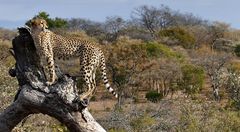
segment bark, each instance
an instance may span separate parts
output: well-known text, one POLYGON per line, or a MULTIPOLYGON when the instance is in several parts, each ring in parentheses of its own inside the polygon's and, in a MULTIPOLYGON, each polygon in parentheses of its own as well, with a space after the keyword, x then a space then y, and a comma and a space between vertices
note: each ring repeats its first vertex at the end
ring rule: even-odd
POLYGON ((39 57, 36 53, 33 41, 28 28, 19 28, 19 35, 12 40, 13 47, 10 51, 14 57, 16 61, 15 69, 10 69, 9 74, 14 77, 16 77, 19 83, 19 88, 18 92, 15 97, 15 101, 3 111, 0 115, 0 131, 9 132, 20 122, 26 117, 31 114, 43 113, 55 118, 65 125, 70 131, 75 132, 105 132, 105 130, 97 123, 83 103, 79 101, 79 97, 77 91, 74 79, 72 77, 62 74, 60 70, 57 67, 56 72, 58 77, 58 81, 54 85, 50 86, 45 86, 46 79, 43 68, 40 64, 39 57))

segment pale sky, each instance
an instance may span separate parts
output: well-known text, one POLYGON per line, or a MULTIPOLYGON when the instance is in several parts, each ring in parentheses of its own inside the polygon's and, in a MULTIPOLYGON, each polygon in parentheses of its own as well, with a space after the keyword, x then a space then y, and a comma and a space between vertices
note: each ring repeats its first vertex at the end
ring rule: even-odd
POLYGON ((84 18, 96 21, 104 21, 107 16, 120 16, 125 19, 129 19, 132 11, 136 8, 142 5, 148 5, 158 7, 163 4, 171 8, 171 9, 179 11, 183 13, 192 13, 197 16, 211 21, 220 21, 225 22, 229 24, 234 28, 240 29, 240 0, 0 0, 0 27, 8 28, 12 29, 24 25, 25 21, 31 18, 39 12, 41 11, 45 11, 50 14, 51 17, 72 18, 84 18))

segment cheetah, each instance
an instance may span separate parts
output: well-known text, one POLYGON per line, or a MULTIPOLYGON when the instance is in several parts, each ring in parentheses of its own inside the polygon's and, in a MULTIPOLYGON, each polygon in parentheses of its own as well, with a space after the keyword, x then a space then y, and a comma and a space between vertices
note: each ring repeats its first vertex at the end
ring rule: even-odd
MULTIPOLYGON (((55 64, 54 58, 62 59, 73 58, 79 58, 80 62, 80 75, 87 87, 87 91, 80 95, 80 100, 88 99, 92 96, 96 89, 96 85, 95 78, 96 70, 100 67, 101 72, 101 76, 104 82, 105 86, 108 90, 110 92, 117 98, 118 96, 111 86, 110 86, 109 82, 107 78, 106 71, 105 58, 103 53, 99 47, 88 41, 74 38, 61 36, 54 33, 48 29, 47 23, 44 19, 40 18, 33 18, 30 25, 32 38, 33 38, 37 53, 40 57, 40 61, 43 66, 43 61, 47 62, 47 66, 48 78, 46 84, 49 85, 53 85, 57 79, 55 71, 55 64)), ((46 76, 46 71, 45 74, 46 76)))

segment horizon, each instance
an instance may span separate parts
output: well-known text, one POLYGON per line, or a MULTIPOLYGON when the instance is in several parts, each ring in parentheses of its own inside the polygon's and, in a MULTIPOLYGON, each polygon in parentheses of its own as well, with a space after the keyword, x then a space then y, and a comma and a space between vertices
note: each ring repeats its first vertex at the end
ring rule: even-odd
POLYGON ((13 0, 6 1, 0 0, 1 3, 0 8, 0 27, 8 29, 16 29, 17 27, 24 26, 24 23, 40 12, 43 11, 47 12, 50 16, 52 18, 58 17, 66 19, 77 18, 81 18, 88 19, 93 21, 104 22, 106 17, 113 16, 119 16, 126 20, 131 19, 131 13, 134 9, 143 5, 158 7, 162 5, 167 6, 173 10, 178 11, 181 13, 192 13, 193 15, 212 22, 215 21, 223 22, 229 24, 233 28, 240 29, 240 20, 237 15, 234 15, 234 12, 239 12, 238 4, 240 4, 240 1, 234 0, 224 1, 226 0, 202 0, 201 2, 197 1, 189 0, 183 0, 180 2, 176 0, 119 0, 112 1, 110 0, 100 0, 102 1, 94 0, 84 1, 74 0, 70 1, 58 0, 53 0, 49 1, 45 0, 40 1, 20 0, 19 1, 13 0))

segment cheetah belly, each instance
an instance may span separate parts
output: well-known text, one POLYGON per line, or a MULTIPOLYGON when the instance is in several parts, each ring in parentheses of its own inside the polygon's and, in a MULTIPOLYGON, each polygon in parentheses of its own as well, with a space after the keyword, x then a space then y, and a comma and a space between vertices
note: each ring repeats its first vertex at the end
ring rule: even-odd
POLYGON ((60 48, 54 48, 53 50, 54 54, 54 58, 57 59, 70 60, 79 58, 79 55, 75 52, 78 50, 74 49, 71 49, 71 50, 68 48, 62 47, 58 47, 60 48))

